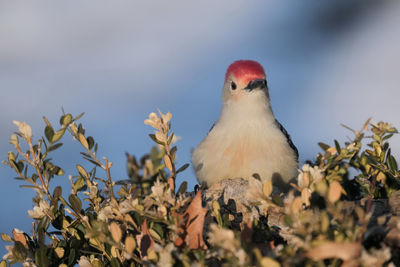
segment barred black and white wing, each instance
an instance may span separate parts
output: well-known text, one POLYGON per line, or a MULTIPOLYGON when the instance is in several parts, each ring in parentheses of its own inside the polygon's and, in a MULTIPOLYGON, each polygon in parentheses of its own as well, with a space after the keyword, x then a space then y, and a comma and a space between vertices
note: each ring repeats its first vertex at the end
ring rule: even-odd
POLYGON ((277 126, 280 130, 285 136, 289 145, 294 151, 296 156, 296 160, 298 161, 299 155, 297 147, 296 147, 291 139, 291 138, 288 132, 287 131, 278 120, 275 119, 275 122, 277 126))

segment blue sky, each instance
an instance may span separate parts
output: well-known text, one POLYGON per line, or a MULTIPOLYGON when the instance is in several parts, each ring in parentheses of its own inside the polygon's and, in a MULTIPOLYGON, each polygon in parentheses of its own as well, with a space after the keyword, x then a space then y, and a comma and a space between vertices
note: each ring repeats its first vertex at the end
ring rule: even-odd
MULTIPOLYGON (((195 4, 188 1, 112 1, 86 1, 73 4, 67 1, 42 1, 33 3, 26 1, 0 1, 0 91, 0 150, 3 160, 12 148, 8 143, 9 137, 16 129, 11 120, 25 121, 32 126, 36 139, 43 135, 43 114, 56 124, 63 108, 73 114, 86 113, 81 121, 100 146, 100 154, 108 157, 114 164, 112 175, 115 180, 126 178, 124 152, 140 156, 149 151, 153 142, 146 136, 152 130, 142 122, 150 112, 160 109, 173 114, 173 130, 182 138, 178 143, 178 163, 182 164, 190 162, 190 150, 200 142, 219 115, 221 90, 226 67, 236 59, 255 59, 265 66, 274 113, 290 133, 299 150, 301 161, 313 158, 318 151, 317 141, 331 142, 335 137, 343 142, 350 133, 341 127, 340 122, 358 129, 367 118, 389 121, 400 128, 399 111, 400 54, 398 46, 400 39, 400 3, 372 4, 373 1, 343 0, 328 4, 317 1, 204 1, 195 4)), ((19 187, 19 181, 13 180, 13 172, 6 166, 1 166, 0 211, 0 232, 10 232, 13 227, 29 232, 32 224, 26 211, 32 208, 33 191, 19 187)), ((53 156, 66 171, 66 175, 55 180, 64 186, 64 193, 69 193, 67 177, 75 174, 74 164, 84 162, 79 157, 79 147, 67 136, 63 150, 53 156)), ((189 169, 179 176, 178 182, 188 180, 191 189, 195 183, 193 171, 189 169)), ((400 149, 399 138, 395 136, 393 146, 398 156, 400 149)))

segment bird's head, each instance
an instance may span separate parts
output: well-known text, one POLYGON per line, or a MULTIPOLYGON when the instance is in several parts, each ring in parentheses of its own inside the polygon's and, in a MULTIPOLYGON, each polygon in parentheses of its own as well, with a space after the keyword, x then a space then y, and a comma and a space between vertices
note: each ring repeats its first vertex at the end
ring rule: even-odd
POLYGON ((262 66, 258 62, 250 60, 238 60, 231 64, 228 68, 225 77, 225 81, 223 89, 222 99, 224 103, 232 101, 237 102, 245 101, 249 101, 257 99, 269 99, 265 72, 262 66))

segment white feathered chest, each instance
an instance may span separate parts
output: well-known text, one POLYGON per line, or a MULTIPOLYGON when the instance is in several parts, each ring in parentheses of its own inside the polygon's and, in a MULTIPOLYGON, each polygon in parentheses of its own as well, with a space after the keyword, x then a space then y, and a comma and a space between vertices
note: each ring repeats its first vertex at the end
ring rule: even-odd
POLYGON ((209 186, 223 179, 230 178, 242 178, 247 179, 257 172, 264 181, 270 179, 275 175, 279 175, 285 182, 296 176, 298 163, 296 153, 289 144, 286 136, 280 129, 276 121, 270 108, 264 98, 255 97, 246 99, 239 103, 234 102, 225 104, 223 108, 219 119, 206 137, 193 152, 192 160, 197 177, 200 183, 204 183, 209 186))

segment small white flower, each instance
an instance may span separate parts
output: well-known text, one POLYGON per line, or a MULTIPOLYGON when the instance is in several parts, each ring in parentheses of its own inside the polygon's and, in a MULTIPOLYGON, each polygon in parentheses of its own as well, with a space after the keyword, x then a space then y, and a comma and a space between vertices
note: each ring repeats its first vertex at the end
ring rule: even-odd
POLYGON ((81 256, 79 260, 78 261, 79 266, 82 267, 91 267, 93 266, 90 262, 85 256, 81 256))
POLYGON ((23 267, 36 267, 38 266, 34 263, 33 259, 29 258, 27 258, 22 264, 23 267))
POLYGON ((348 150, 351 151, 355 150, 357 147, 356 148, 356 143, 352 142, 354 143, 349 144, 347 147, 348 150))
POLYGON ((156 137, 158 141, 160 141, 165 143, 167 142, 166 135, 157 131, 155 134, 156 137))
POLYGON ((190 197, 186 196, 183 195, 185 194, 181 194, 177 197, 176 202, 176 206, 178 207, 182 207, 186 205, 191 199, 190 197))
POLYGON ((391 256, 390 248, 385 246, 378 250, 371 250, 370 252, 364 249, 362 251, 360 260, 364 267, 365 266, 384 266, 384 263, 390 260, 391 256))
POLYGON ((265 197, 262 191, 263 185, 261 181, 252 177, 250 177, 249 182, 248 189, 246 193, 246 195, 248 199, 256 202, 259 201, 265 200, 265 197))
POLYGON ((20 132, 24 138, 28 140, 28 139, 32 138, 32 131, 30 126, 24 122, 21 122, 14 120, 13 123, 18 126, 20 132))
POLYGON ((209 242, 214 245, 222 248, 231 252, 236 252, 235 241, 234 231, 228 229, 224 229, 220 227, 216 224, 211 224, 210 227, 211 230, 209 234, 209 242))
POLYGON ((162 199, 164 192, 164 183, 161 183, 159 179, 157 179, 157 180, 151 188, 152 193, 154 197, 154 198, 158 199, 162 199))
POLYGON ((19 137, 15 134, 12 134, 10 140, 10 144, 17 145, 19 143, 18 138, 19 137))
POLYGON ((120 203, 119 205, 119 209, 121 213, 127 213, 136 209, 136 207, 139 203, 138 198, 130 199, 132 198, 127 198, 127 199, 120 203))
POLYGON ((97 185, 91 185, 90 187, 89 185, 90 194, 90 198, 93 199, 97 196, 98 190, 97 185))
POLYGON ((154 249, 159 255, 159 259, 157 263, 157 266, 162 267, 168 267, 173 266, 173 257, 171 256, 173 251, 175 248, 174 244, 173 243, 169 243, 164 247, 163 247, 157 244, 155 244, 154 249))
POLYGON ((247 253, 241 248, 236 252, 235 256, 239 259, 239 265, 245 265, 247 257, 247 253))
POLYGON ((161 129, 161 120, 157 115, 156 113, 152 112, 149 114, 149 118, 144 121, 144 124, 149 125, 156 129, 161 129))
POLYGON ((168 112, 165 114, 164 114, 159 111, 159 113, 161 117, 164 124, 165 125, 167 125, 170 120, 171 120, 172 116, 173 115, 169 112, 168 112))
POLYGON ((25 232, 17 228, 13 228, 13 231, 18 234, 22 234, 25 232))
POLYGON ((167 214, 167 210, 165 206, 159 206, 157 209, 157 213, 165 218, 166 218, 167 214))
POLYGON ((297 178, 298 182, 298 186, 301 188, 309 187, 312 184, 316 184, 321 181, 324 177, 323 171, 317 166, 312 167, 308 164, 304 164, 302 167, 302 170, 299 170, 299 174, 297 178), (311 180, 309 179, 312 178, 311 180))
POLYGON ((269 195, 267 198, 263 192, 263 183, 259 180, 252 177, 249 179, 249 183, 248 188, 246 194, 247 200, 250 202, 257 203, 258 210, 252 209, 250 216, 253 218, 258 218, 260 213, 261 214, 266 214, 271 206, 274 206, 271 201, 269 195))
POLYGON ((50 209, 50 207, 47 201, 43 200, 40 200, 39 205, 34 207, 33 210, 28 210, 29 217, 33 218, 34 219, 40 219, 47 215, 50 209))
POLYGON ((15 247, 8 245, 5 246, 5 247, 7 251, 7 255, 6 253, 3 257, 3 260, 8 260, 6 261, 13 262, 15 259, 16 261, 16 257, 13 254, 13 248, 15 247))
POLYGON ((98 215, 98 219, 102 221, 107 222, 109 218, 113 217, 113 213, 112 208, 111 206, 107 206, 103 208, 99 211, 98 215))

